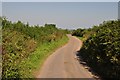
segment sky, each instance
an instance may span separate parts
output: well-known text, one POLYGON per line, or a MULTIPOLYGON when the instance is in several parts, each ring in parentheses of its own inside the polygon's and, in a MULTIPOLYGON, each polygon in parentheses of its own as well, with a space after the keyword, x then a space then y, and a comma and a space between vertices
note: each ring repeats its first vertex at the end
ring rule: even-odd
POLYGON ((120 1, 118 4, 118 19, 120 19, 120 1))
POLYGON ((120 0, 0 0, 3 2, 116 2, 120 1, 120 0))
MULTIPOLYGON (((8 19, 14 22, 20 20, 25 23, 28 22, 29 22, 30 25, 35 25, 39 24, 40 25, 44 25, 46 23, 55 24, 58 26, 56 27, 67 29, 65 28, 69 29, 86 28, 92 27, 93 25, 97 25, 101 23, 106 20, 111 20, 118 19, 118 4, 117 0, 116 1, 116 2, 108 2, 9 2, 10 0, 4 0, 4 2, 2 2, 2 16, 6 16, 8 19)), ((15 0, 12 0, 13 1, 15 0)))
POLYGON ((0 16, 2 16, 2 2, 0 2, 0 16))

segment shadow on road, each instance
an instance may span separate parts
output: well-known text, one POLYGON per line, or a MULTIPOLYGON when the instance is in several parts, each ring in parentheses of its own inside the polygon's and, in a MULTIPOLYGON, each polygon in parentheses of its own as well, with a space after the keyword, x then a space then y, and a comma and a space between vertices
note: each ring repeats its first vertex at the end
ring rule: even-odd
POLYGON ((102 80, 96 72, 95 74, 95 71, 89 66, 85 60, 84 61, 80 54, 80 50, 78 51, 76 51, 76 58, 82 66, 90 72, 92 73, 93 78, 95 78, 97 80, 102 80))

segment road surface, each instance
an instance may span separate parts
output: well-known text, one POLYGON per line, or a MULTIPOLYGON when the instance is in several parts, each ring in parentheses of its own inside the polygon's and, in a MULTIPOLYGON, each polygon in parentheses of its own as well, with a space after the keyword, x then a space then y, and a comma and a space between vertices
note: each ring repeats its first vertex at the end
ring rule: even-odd
POLYGON ((69 42, 64 46, 55 51, 52 55, 50 55, 44 63, 38 75, 37 74, 37 78, 92 78, 92 76, 89 71, 84 68, 78 61, 78 60, 75 59, 75 53, 81 48, 82 44, 82 42, 80 40, 73 36, 69 35, 68 34, 69 40, 69 42))

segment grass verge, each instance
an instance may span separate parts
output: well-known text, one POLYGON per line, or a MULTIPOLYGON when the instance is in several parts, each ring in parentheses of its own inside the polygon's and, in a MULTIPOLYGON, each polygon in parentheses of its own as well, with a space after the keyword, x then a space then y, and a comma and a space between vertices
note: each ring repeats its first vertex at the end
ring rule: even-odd
POLYGON ((19 68, 23 68, 21 70, 23 71, 20 71, 20 75, 21 73, 23 77, 26 78, 34 78, 35 76, 34 77, 35 72, 39 70, 41 67, 43 63, 49 55, 51 55, 55 50, 63 45, 64 45, 68 42, 68 38, 69 37, 65 36, 59 40, 51 42, 52 43, 45 43, 41 45, 38 47, 37 48, 26 60, 22 61, 20 65, 22 66, 19 68))
POLYGON ((83 37, 76 36, 76 37, 84 42, 84 40, 85 42, 87 38, 83 37))

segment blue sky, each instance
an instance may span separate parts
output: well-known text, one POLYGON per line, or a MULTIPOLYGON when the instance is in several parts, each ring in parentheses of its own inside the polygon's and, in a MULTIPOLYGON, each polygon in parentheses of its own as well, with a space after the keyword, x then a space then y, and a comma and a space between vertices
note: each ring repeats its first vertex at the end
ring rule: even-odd
POLYGON ((0 16, 2 16, 2 2, 0 2, 0 16))
POLYGON ((3 2, 118 2, 120 0, 0 0, 3 2))
MULTIPOLYGON (((27 22, 28 22, 32 25, 38 25, 36 24, 43 25, 46 23, 55 23, 58 27, 62 28, 73 29, 80 28, 84 28, 93 27, 91 26, 99 24, 106 20, 117 19, 118 17, 118 3, 116 2, 3 2, 2 5, 2 12, 3 16, 6 16, 9 20, 14 21, 20 20, 26 23, 27 22)), ((7 0, 5 1, 10 1, 8 0, 7 0)))
POLYGON ((118 10, 118 19, 120 19, 120 3, 119 1, 118 10))

